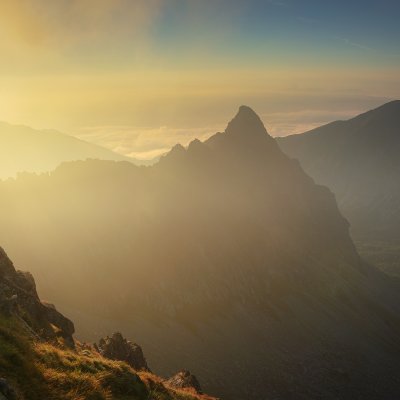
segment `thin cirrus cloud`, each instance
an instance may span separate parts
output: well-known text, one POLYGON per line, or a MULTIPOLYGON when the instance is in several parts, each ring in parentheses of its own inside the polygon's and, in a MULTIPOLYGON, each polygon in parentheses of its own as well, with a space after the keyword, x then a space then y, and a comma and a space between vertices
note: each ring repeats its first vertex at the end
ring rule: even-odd
POLYGON ((371 51, 375 50, 373 48, 361 43, 355 42, 347 38, 345 38, 338 36, 334 36, 333 39, 337 40, 349 46, 355 47, 364 50, 371 51))

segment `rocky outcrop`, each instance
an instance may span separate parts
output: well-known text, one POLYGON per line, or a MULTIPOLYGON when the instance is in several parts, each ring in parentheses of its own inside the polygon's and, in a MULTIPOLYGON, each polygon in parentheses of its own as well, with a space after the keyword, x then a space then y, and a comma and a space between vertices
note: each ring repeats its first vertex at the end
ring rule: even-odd
POLYGON ((117 332, 110 337, 103 338, 99 341, 98 348, 101 355, 106 358, 113 360, 124 361, 136 370, 143 370, 150 371, 148 366, 141 347, 135 343, 130 342, 123 337, 121 333, 117 332))
POLYGON ((72 336, 75 330, 74 325, 70 320, 57 311, 55 307, 46 303, 40 301, 33 276, 27 272, 17 271, 5 252, 1 247, 0 249, 0 308, 3 313, 9 315, 13 315, 20 319, 26 326, 29 331, 33 334, 46 339, 54 338, 59 336, 65 339, 65 343, 71 347, 74 347, 74 341, 72 336))
POLYGON ((41 302, 37 294, 35 281, 30 273, 17 271, 5 252, 0 247, 0 321, 7 313, 7 330, 1 324, 0 331, 0 400, 18 400, 35 398, 46 399, 74 399, 81 390, 81 380, 76 378, 81 368, 85 370, 85 380, 91 381, 85 389, 84 398, 118 398, 122 395, 140 400, 167 398, 171 400, 183 398, 174 388, 192 388, 198 394, 192 397, 190 393, 184 398, 212 400, 209 396, 201 396, 200 387, 194 376, 182 372, 182 377, 175 376, 167 386, 164 379, 154 375, 150 371, 140 346, 127 340, 119 332, 100 340, 99 344, 82 343, 73 339, 74 324, 57 310, 53 304, 41 302), (47 372, 55 370, 59 371, 59 376, 52 380, 47 379, 47 372), (12 361, 9 355, 1 349, 14 348, 12 361), (88 357, 92 361, 90 371, 86 371, 88 357), (60 337, 65 340, 60 347, 60 340, 52 340, 60 337), (67 380, 69 385, 59 384, 67 380), (122 361, 117 363, 108 360, 122 361), (74 369, 68 368, 73 364, 74 369))
POLYGON ((193 389, 196 393, 201 394, 202 390, 199 382, 196 377, 186 370, 182 370, 169 379, 167 380, 167 384, 172 387, 174 388, 181 389, 193 389))

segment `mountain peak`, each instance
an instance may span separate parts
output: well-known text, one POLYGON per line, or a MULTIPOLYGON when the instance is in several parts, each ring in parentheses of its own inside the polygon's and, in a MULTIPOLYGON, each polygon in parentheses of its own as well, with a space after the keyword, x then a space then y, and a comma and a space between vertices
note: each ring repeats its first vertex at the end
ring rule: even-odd
POLYGON ((230 122, 227 127, 226 132, 233 135, 251 135, 268 134, 264 125, 260 118, 249 106, 241 105, 236 115, 230 122))
POLYGON ((268 133, 261 119, 253 109, 242 104, 235 116, 228 124, 224 132, 217 133, 209 138, 205 143, 213 148, 223 148, 236 149, 235 152, 240 152, 244 154, 251 152, 253 158, 257 153, 264 158, 267 150, 269 157, 273 154, 282 154, 276 142, 268 133))

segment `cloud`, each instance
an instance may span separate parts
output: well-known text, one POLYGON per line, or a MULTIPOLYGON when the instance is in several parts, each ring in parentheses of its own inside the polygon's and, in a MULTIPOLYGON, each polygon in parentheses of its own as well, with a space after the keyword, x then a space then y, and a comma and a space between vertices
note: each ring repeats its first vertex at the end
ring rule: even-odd
MULTIPOLYGON (((81 128, 75 136, 87 141, 95 143, 121 154, 143 160, 152 159, 168 152, 175 144, 179 143, 186 146, 195 138, 203 141, 215 133, 225 129, 226 122, 202 128, 177 128, 164 126, 159 128, 127 126, 110 126, 81 128)), ((306 109, 298 111, 266 112, 259 114, 265 123, 269 134, 275 137, 304 132, 338 119, 348 119, 364 111, 364 108, 343 108, 339 110, 325 109, 306 109)))
POLYGON ((349 39, 338 36, 334 36, 334 39, 338 40, 344 43, 349 46, 354 47, 365 50, 370 50, 368 51, 374 50, 374 49, 363 44, 362 44, 352 41, 349 39))
POLYGON ((81 139, 100 145, 121 154, 143 160, 151 159, 159 156, 169 151, 175 144, 179 143, 185 146, 189 144, 192 140, 196 138, 204 140, 224 127, 216 125, 203 128, 176 128, 163 126, 158 128, 148 127, 122 126, 87 127, 82 129, 75 135, 81 139))

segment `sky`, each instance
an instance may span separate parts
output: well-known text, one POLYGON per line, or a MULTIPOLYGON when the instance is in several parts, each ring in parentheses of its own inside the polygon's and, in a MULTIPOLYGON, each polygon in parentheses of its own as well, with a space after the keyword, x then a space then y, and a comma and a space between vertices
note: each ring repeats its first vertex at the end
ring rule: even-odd
POLYGON ((123 154, 145 159, 164 153, 177 142, 186 144, 195 137, 202 139, 224 128, 241 104, 250 105, 262 118, 270 134, 276 136, 299 133, 336 119, 345 119, 391 100, 400 98, 400 2, 396 0, 332 1, 310 0, 2 0, 0 7, 0 120, 40 128, 52 128, 100 144, 123 154))

